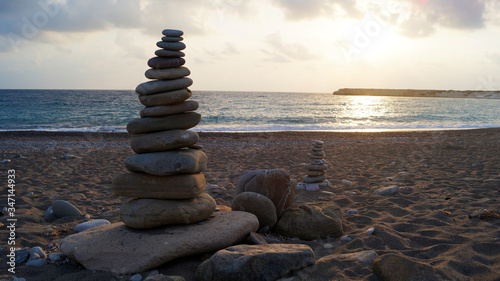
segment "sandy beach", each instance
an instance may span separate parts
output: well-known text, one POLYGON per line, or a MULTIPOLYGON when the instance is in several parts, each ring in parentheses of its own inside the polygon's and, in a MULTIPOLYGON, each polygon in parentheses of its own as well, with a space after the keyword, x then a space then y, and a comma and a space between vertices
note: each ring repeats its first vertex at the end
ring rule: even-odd
MULTIPOLYGON (((353 239, 346 243, 337 238, 309 241, 268 235, 285 243, 302 243, 311 246, 317 258, 329 255, 374 250, 379 256, 386 253, 397 253, 433 266, 441 280, 500 280, 500 218, 492 211, 490 216, 470 218, 469 215, 482 210, 500 211, 500 129, 468 130, 397 132, 314 132, 200 133, 200 143, 208 157, 208 168, 205 172, 208 193, 214 197, 219 205, 230 206, 237 180, 243 172, 259 169, 285 169, 298 182, 305 172, 306 155, 312 140, 323 140, 329 166, 327 177, 333 187, 316 192, 298 191, 295 202, 332 201, 344 211, 344 233, 353 239), (387 196, 373 194, 374 189, 389 185, 399 185, 399 193, 387 196), (373 235, 364 234, 368 227, 375 227, 373 235), (346 214, 346 210, 358 210, 357 214, 346 214)), ((0 208, 7 206, 7 170, 15 170, 16 178, 15 205, 18 222, 16 229, 16 248, 40 246, 47 252, 57 251, 61 239, 75 232, 74 226, 86 220, 82 217, 50 218, 44 217, 45 210, 56 200, 67 200, 94 219, 106 219, 112 222, 119 222, 118 210, 123 200, 111 192, 111 179, 117 174, 125 171, 124 159, 134 154, 129 145, 130 135, 122 133, 0 132, 0 160, 10 159, 0 163, 0 208), (65 155, 74 155, 73 159, 60 159, 65 155)), ((8 231, 1 226, 0 279, 12 276, 23 277, 27 280, 128 280, 128 278, 105 272, 87 270, 73 263, 49 264, 39 267, 22 265, 16 268, 16 274, 8 274, 6 262, 8 231)), ((207 253, 170 262, 158 268, 161 274, 182 276, 187 280, 194 280, 194 272, 199 264, 211 255, 207 253)), ((339 280, 379 280, 370 267, 331 268, 339 280)), ((5 211, 0 220, 3 224, 7 224, 5 211)))

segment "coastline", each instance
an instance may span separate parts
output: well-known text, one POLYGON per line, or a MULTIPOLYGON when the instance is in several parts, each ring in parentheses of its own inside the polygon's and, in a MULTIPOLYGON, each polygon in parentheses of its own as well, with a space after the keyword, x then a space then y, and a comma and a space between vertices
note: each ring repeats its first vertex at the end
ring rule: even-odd
MULTIPOLYGON (((208 168, 205 172, 209 192, 220 205, 230 206, 239 176, 246 171, 258 169, 285 169, 292 179, 298 181, 305 172, 304 165, 311 140, 318 139, 324 141, 326 158, 330 165, 326 175, 332 186, 330 193, 298 191, 295 203, 318 201, 333 201, 344 211, 345 234, 353 239, 346 243, 335 237, 308 242, 281 237, 283 243, 303 243, 312 247, 318 259, 327 255, 373 250, 378 254, 397 253, 433 266, 440 279, 463 280, 493 280, 500 275, 500 249, 496 246, 500 238, 500 219, 484 220, 467 216, 483 209, 500 210, 500 128, 457 130, 361 132, 323 132, 299 131, 234 133, 230 132, 199 132, 201 145, 208 158, 208 168), (373 190, 388 185, 399 185, 399 193, 388 196, 374 195, 373 190), (369 236, 363 232, 369 227, 375 227, 375 233, 369 236), (347 215, 345 211, 356 209, 359 214, 347 215)), ((124 200, 111 192, 111 180, 114 175, 125 172, 123 160, 134 154, 129 146, 130 135, 126 133, 50 132, 0 132, 0 160, 10 158, 10 162, 0 163, 0 180, 6 180, 6 170, 15 169, 18 177, 16 193, 16 215, 19 220, 18 239, 19 247, 41 246, 45 251, 51 251, 47 244, 55 245, 63 238, 75 232, 74 226, 86 220, 82 217, 66 218, 49 218, 44 216, 45 211, 56 199, 69 201, 94 219, 106 219, 112 222, 119 221, 118 209, 124 200), (59 159, 64 155, 75 155, 74 159, 59 159), (15 158, 17 153, 26 158, 15 158)), ((112 276, 106 272, 92 272, 71 264, 49 264, 42 267, 17 266, 15 276, 35 280, 62 280, 66 279, 109 280, 112 276)), ((193 280, 195 269, 208 255, 183 258, 157 268, 161 274, 183 276, 188 280, 193 280)), ((334 269, 338 279, 377 280, 370 267, 360 268, 358 264, 334 269)), ((0 207, 6 206, 7 191, 0 192, 0 207)), ((6 251, 2 250, 0 267, 4 273, 6 251)), ((0 232, 1 238, 5 241, 7 233, 4 227, 0 232)), ((4 215, 0 221, 6 224, 4 215)), ((3 273, 0 279, 9 276, 3 273)))

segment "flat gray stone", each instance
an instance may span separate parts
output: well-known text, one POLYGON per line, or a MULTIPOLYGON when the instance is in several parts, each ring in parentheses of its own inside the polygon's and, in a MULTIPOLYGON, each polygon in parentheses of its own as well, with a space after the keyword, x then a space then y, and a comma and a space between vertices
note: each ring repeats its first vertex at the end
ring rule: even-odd
POLYGON ((127 126, 127 131, 132 134, 140 134, 171 130, 180 129, 186 130, 196 126, 200 122, 201 118, 201 114, 194 112, 189 112, 185 113, 177 114, 161 117, 150 117, 135 119, 130 122, 127 126))
POLYGON ((83 223, 78 224, 74 229, 75 231, 80 232, 87 230, 93 227, 99 226, 100 225, 109 224, 111 223, 107 220, 103 219, 92 219, 94 220, 90 220, 83 223))
POLYGON ((203 174, 185 174, 169 176, 154 176, 142 173, 127 173, 117 175, 113 178, 112 183, 113 192, 118 195, 131 198, 142 198, 165 199, 188 199, 196 197, 203 192, 206 184, 205 178, 203 174))
POLYGON ((259 223, 259 230, 267 226, 271 230, 277 222, 276 208, 271 200, 267 197, 261 194, 253 192, 243 192, 234 197, 231 207, 233 211, 243 211, 251 213, 257 216, 259 223))
POLYGON ((134 152, 139 153, 144 153, 165 151, 170 150, 193 146, 198 142, 199 138, 198 134, 192 131, 186 130, 168 130, 170 131, 165 131, 153 133, 133 135, 131 141, 131 147, 134 152))
POLYGON ((76 207, 70 203, 66 201, 62 200, 56 200, 52 205, 52 213, 58 217, 76 216, 80 216, 84 214, 76 207))
POLYGON ((171 80, 156 80, 142 83, 137 86, 135 90, 137 94, 144 95, 148 95, 171 91, 180 90, 191 86, 193 82, 190 78, 185 77, 171 80))
POLYGON ((163 35, 166 36, 171 36, 175 37, 182 36, 184 34, 183 31, 175 29, 164 29, 162 32, 163 35))
POLYGON ((321 182, 327 179, 325 175, 321 175, 319 176, 306 176, 302 177, 303 182, 306 183, 314 183, 321 182))
POLYGON ((305 164, 305 168, 308 170, 315 171, 322 171, 327 169, 328 167, 328 165, 322 165, 324 164, 319 165, 310 164, 306 165, 305 164))
POLYGON ((203 193, 193 199, 179 200, 145 199, 134 199, 124 202, 120 209, 120 219, 129 227, 139 229, 152 228, 160 226, 176 224, 190 224, 202 221, 210 217, 215 210, 216 206, 215 200, 209 194, 203 193))
POLYGON ((146 271, 177 258, 214 251, 230 246, 246 237, 252 231, 258 230, 258 220, 253 214, 234 211, 232 212, 215 212, 211 218, 202 223, 187 225, 174 225, 144 230, 130 229, 122 223, 115 223, 98 227, 64 238, 60 243, 62 252, 67 256, 77 261, 89 270, 103 270, 121 274, 129 274, 146 271))
POLYGON ((176 104, 163 106, 147 107, 143 108, 140 112, 141 118, 148 117, 158 117, 187 112, 197 110, 200 104, 196 101, 191 100, 176 104))
POLYGON ((149 59, 147 63, 148 66, 154 69, 162 69, 179 67, 185 64, 185 60, 182 58, 172 58, 158 57, 154 57, 150 59, 149 59))
POLYGON ((174 51, 162 49, 160 49, 155 51, 155 55, 159 57, 168 57, 166 58, 175 57, 184 57, 185 55, 185 53, 178 51, 174 51))
POLYGON ((382 195, 388 195, 396 193, 399 189, 400 188, 396 185, 390 185, 392 186, 383 187, 378 189, 374 191, 375 194, 382 195))
POLYGON ((125 165, 126 169, 132 172, 141 172, 152 175, 161 176, 165 176, 179 174, 193 174, 203 172, 207 167, 207 157, 203 151, 194 149, 182 149, 180 150, 172 150, 163 152, 159 152, 139 154, 128 157, 125 161, 125 165))
POLYGON ((190 90, 186 88, 186 89, 177 90, 168 92, 160 93, 152 95, 139 95, 139 99, 142 104, 146 106, 157 106, 174 104, 182 102, 190 98, 192 94, 190 90))
POLYGON ((182 50, 186 48, 186 45, 182 42, 170 42, 158 41, 156 44, 157 47, 165 49, 165 50, 178 51, 182 50))
POLYGON ((221 280, 228 281, 251 281, 255 280, 264 281, 271 281, 284 276, 292 271, 301 269, 315 263, 315 258, 314 253, 309 246, 300 244, 270 244, 266 245, 239 245, 230 247, 219 251, 203 262, 196 271, 196 275, 199 280, 210 281, 217 281, 221 280))
POLYGON ((168 42, 179 42, 183 40, 183 37, 177 36, 165 36, 161 38, 163 40, 161 41, 168 42))
POLYGON ((190 75, 190 71, 188 68, 184 67, 177 67, 177 68, 155 69, 150 69, 146 70, 145 75, 146 78, 153 79, 166 80, 170 80, 184 77, 190 75))

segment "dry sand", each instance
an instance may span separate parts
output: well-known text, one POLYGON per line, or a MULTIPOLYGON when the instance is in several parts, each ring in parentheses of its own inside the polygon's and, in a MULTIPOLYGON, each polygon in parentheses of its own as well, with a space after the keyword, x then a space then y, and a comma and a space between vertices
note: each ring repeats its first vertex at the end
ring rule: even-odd
MULTIPOLYGON (((358 214, 344 216, 345 234, 354 239, 347 244, 333 238, 309 242, 279 237, 286 243, 305 243, 312 247, 318 258, 328 255, 373 250, 380 255, 391 252, 402 254, 433 266, 441 280, 500 280, 500 219, 468 218, 469 214, 483 209, 500 210, 500 129, 481 129, 479 130, 361 133, 315 132, 221 133, 200 133, 200 142, 210 161, 206 173, 207 185, 218 185, 209 189, 219 204, 230 206, 237 180, 241 173, 251 170, 280 168, 289 172, 292 179, 300 180, 305 171, 303 167, 312 139, 325 141, 326 160, 331 163, 326 175, 333 187, 327 190, 336 194, 300 191, 297 195, 297 202, 333 201, 344 210, 357 209, 358 214), (372 194, 376 188, 395 184, 401 188, 395 195, 383 196, 372 194), (376 227, 373 235, 364 234, 368 227, 376 227), (341 180, 349 180, 352 184, 344 184, 341 180)), ((3 187, 0 193, 0 207, 7 206, 7 170, 16 169, 16 216, 18 220, 16 246, 21 247, 39 246, 50 252, 49 243, 57 250, 57 241, 73 233, 75 225, 84 221, 84 217, 55 219, 42 217, 46 209, 56 200, 67 200, 94 219, 101 218, 116 222, 120 220, 117 214, 122 199, 111 192, 111 178, 124 170, 123 160, 134 153, 129 147, 129 135, 121 133, 58 133, 36 132, 0 132, 0 159, 12 160, 0 164, 0 181, 3 187), (59 159, 66 154, 75 155, 74 159, 59 159), (26 158, 13 158, 19 153, 26 158)), ((15 276, 33 280, 129 280, 106 272, 86 270, 73 264, 49 264, 42 267, 17 266, 15 276)), ((168 275, 180 275, 191 281, 198 264, 210 256, 206 254, 177 260, 158 268, 159 272, 168 275)), ((337 272, 337 280, 379 280, 369 267, 332 268, 337 272)), ((6 227, 1 226, 0 279, 10 276, 6 270, 7 234, 6 227)), ((0 219, 5 225, 5 214, 0 219)))

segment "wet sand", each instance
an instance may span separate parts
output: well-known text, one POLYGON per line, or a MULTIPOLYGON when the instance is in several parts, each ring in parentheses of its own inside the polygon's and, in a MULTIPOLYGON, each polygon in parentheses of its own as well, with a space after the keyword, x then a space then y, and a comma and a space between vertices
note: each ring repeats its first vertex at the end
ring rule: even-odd
MULTIPOLYGON (((325 190, 335 194, 299 191, 295 202, 333 201, 344 211, 355 209, 359 214, 344 215, 345 234, 354 239, 344 244, 337 237, 307 242, 278 236, 285 243, 303 243, 312 247, 318 259, 327 255, 373 250, 380 255, 392 252, 408 256, 434 267, 439 278, 445 280, 498 280, 500 276, 500 218, 469 218, 469 214, 485 209, 492 211, 500 209, 500 128, 471 130, 361 133, 333 132, 200 133, 200 143, 209 159, 208 168, 205 172, 209 194, 214 196, 218 204, 230 206, 238 177, 244 172, 257 169, 283 169, 289 172, 291 178, 298 181, 306 173, 303 167, 313 139, 323 140, 327 161, 331 164, 326 176, 333 187, 325 190), (373 190, 388 185, 399 185, 399 193, 386 196, 374 195, 373 190), (364 234, 368 227, 376 227, 373 235, 364 234), (327 243, 334 246, 324 248, 327 243)), ((118 210, 123 200, 111 192, 111 180, 114 175, 125 171, 123 160, 134 153, 129 146, 130 135, 123 133, 0 132, 0 161, 9 158, 10 162, 0 163, 0 181, 3 187, 0 192, 0 208, 7 206, 7 170, 16 169, 16 247, 40 246, 47 251, 56 251, 59 240, 75 232, 74 226, 86 220, 82 217, 64 218, 44 217, 44 212, 56 199, 69 201, 94 219, 100 218, 115 222, 119 221, 118 210), (64 155, 74 155, 75 159, 59 159, 64 155), (18 153, 26 158, 14 158, 18 153)), ((33 280, 127 280, 106 272, 92 272, 71 263, 61 265, 49 264, 41 267, 17 266, 14 276, 33 280)), ((206 254, 182 259, 164 265, 157 270, 166 275, 180 275, 189 280, 193 279, 197 265, 210 256, 206 254)), ((339 280, 379 280, 370 267, 362 268, 334 268, 339 280)), ((6 261, 8 231, 1 226, 0 279, 8 277, 6 261)), ((6 225, 6 215, 2 215, 0 221, 6 225)))

